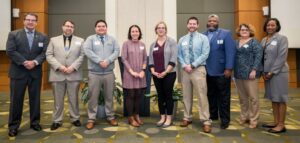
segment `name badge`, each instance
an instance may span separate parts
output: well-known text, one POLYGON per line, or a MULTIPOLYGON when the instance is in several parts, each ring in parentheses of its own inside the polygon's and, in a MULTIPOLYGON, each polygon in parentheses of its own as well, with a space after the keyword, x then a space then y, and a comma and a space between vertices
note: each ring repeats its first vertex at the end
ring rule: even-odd
POLYGON ((81 45, 81 42, 77 41, 76 40, 75 45, 81 45))
POLYGON ((38 47, 43 47, 43 43, 41 42, 39 42, 38 45, 38 47))
POLYGON ((100 45, 100 41, 96 41, 95 40, 94 45, 100 45))
POLYGON ((182 43, 182 46, 187 46, 188 45, 188 41, 187 43, 186 41, 182 43))
POLYGON ((158 47, 154 47, 153 50, 153 51, 157 51, 158 49, 158 47))
POLYGON ((70 47, 64 47, 65 51, 69 51, 70 47))
POLYGON ((250 45, 246 44, 242 46, 245 48, 248 48, 249 46, 250 45))
POLYGON ((277 45, 277 41, 273 41, 272 40, 271 45, 276 46, 277 45))
POLYGON ((140 46, 140 50, 144 50, 144 46, 140 46))
POLYGON ((217 40, 217 44, 223 44, 224 41, 222 40, 217 40))

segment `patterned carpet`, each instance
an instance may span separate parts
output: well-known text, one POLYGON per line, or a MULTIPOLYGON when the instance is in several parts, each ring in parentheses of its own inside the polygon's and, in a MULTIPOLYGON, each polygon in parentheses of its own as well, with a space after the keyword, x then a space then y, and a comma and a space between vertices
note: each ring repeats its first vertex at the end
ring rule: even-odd
POLYGON ((143 117, 145 124, 138 128, 131 127, 127 123, 127 119, 122 116, 122 105, 115 104, 117 116, 119 123, 118 127, 109 126, 104 119, 97 120, 97 124, 93 130, 86 130, 84 126, 87 119, 87 114, 86 107, 80 102, 80 110, 82 126, 78 128, 72 125, 68 117, 68 106, 66 101, 65 104, 65 113, 63 125, 62 127, 55 131, 50 130, 52 116, 53 102, 52 91, 44 91, 42 94, 41 106, 42 113, 41 124, 43 128, 43 131, 37 132, 29 128, 29 113, 28 100, 27 95, 24 107, 22 123, 17 137, 8 137, 7 132, 7 126, 9 103, 9 97, 8 93, 0 92, 0 142, 3 143, 9 142, 24 143, 102 143, 106 142, 111 143, 201 143, 285 143, 298 143, 300 139, 300 89, 290 89, 289 93, 290 99, 288 105, 288 109, 286 123, 287 132, 280 134, 272 134, 267 132, 261 125, 263 123, 272 121, 272 112, 269 101, 263 98, 263 91, 260 92, 260 104, 261 108, 260 113, 260 121, 257 129, 250 129, 246 126, 240 126, 237 121, 240 109, 235 89, 232 89, 231 108, 231 124, 227 130, 223 130, 219 128, 219 121, 214 121, 213 126, 212 133, 208 134, 202 132, 201 125, 198 116, 196 104, 198 99, 194 99, 193 117, 193 124, 185 128, 179 127, 180 121, 183 115, 182 107, 182 103, 178 103, 176 116, 175 117, 174 125, 167 128, 158 128, 155 125, 159 118, 157 103, 151 102, 151 117, 143 117))

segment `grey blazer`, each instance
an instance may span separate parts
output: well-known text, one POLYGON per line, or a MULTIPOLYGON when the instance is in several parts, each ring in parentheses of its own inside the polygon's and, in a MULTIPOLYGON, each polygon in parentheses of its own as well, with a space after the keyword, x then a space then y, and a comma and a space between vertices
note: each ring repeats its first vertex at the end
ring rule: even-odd
POLYGON ((62 35, 55 37, 51 38, 46 53, 46 58, 48 62, 51 66, 49 80, 51 82, 68 80, 69 81, 77 81, 82 80, 82 70, 81 66, 84 59, 83 42, 85 41, 81 38, 73 35, 71 41, 70 48, 67 52, 64 48, 64 42, 63 35, 62 35), (67 67, 72 66, 75 70, 73 73, 69 74, 65 74, 59 71, 58 71, 60 66, 62 66, 63 65, 67 67))
MULTIPOLYGON (((164 55, 164 62, 165 70, 169 64, 170 66, 170 63, 174 63, 175 66, 174 67, 172 71, 172 72, 176 72, 177 56, 177 52, 178 52, 177 48, 177 44, 175 40, 170 37, 167 37, 166 42, 165 40, 164 55)), ((152 67, 154 66, 153 51, 155 44, 156 46, 156 41, 155 41, 151 44, 150 48, 149 57, 149 66, 152 67)))
POLYGON ((267 43, 266 39, 267 40, 266 36, 262 41, 261 44, 264 49, 264 72, 270 72, 274 74, 277 74, 283 72, 288 72, 289 68, 287 63, 288 49, 288 41, 286 36, 276 33, 267 43))

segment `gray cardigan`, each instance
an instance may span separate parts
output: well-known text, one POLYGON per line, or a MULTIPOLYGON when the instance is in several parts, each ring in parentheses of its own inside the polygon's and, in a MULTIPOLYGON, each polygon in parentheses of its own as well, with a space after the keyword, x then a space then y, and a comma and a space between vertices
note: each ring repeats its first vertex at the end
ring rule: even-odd
MULTIPOLYGON (((174 66, 173 70, 170 72, 176 72, 177 55, 178 50, 177 49, 177 44, 175 40, 168 36, 165 42, 164 51, 164 60, 165 70, 169 64, 170 65, 174 66)), ((151 44, 150 48, 149 57, 149 67, 153 67, 154 66, 153 51, 155 44, 156 46, 156 41, 155 41, 151 44)))
POLYGON ((105 74, 112 73, 114 68, 114 62, 119 55, 120 49, 117 41, 112 37, 108 35, 105 35, 105 39, 104 46, 102 44, 100 40, 100 38, 98 38, 96 34, 89 36, 84 43, 83 46, 86 57, 87 55, 88 61, 88 67, 89 71, 95 74, 105 74), (106 60, 109 62, 109 66, 108 67, 104 69, 99 66, 99 62, 104 60, 106 60))

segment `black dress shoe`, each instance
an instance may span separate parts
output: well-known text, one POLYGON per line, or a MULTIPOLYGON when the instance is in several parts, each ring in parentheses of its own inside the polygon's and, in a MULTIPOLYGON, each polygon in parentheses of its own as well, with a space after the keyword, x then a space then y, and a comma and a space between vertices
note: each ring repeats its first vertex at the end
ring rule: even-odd
POLYGON ((59 128, 60 126, 61 128, 61 124, 59 123, 52 123, 51 128, 49 129, 54 130, 55 130, 59 128))
POLYGON ((222 129, 227 129, 229 126, 229 124, 221 124, 220 127, 222 129))
POLYGON ((17 129, 13 129, 9 130, 8 136, 9 135, 11 137, 13 137, 17 135, 18 133, 17 129))
POLYGON ((72 122, 73 125, 77 127, 81 126, 81 122, 79 120, 75 120, 77 121, 72 122))
POLYGON ((281 133, 286 132, 286 128, 285 127, 280 130, 278 132, 277 130, 269 129, 268 132, 273 133, 281 133))
POLYGON ((268 124, 263 124, 262 127, 267 128, 272 128, 276 127, 276 125, 268 124))
POLYGON ((36 125, 32 125, 29 127, 36 131, 41 131, 42 129, 42 127, 38 124, 34 124, 36 125))

